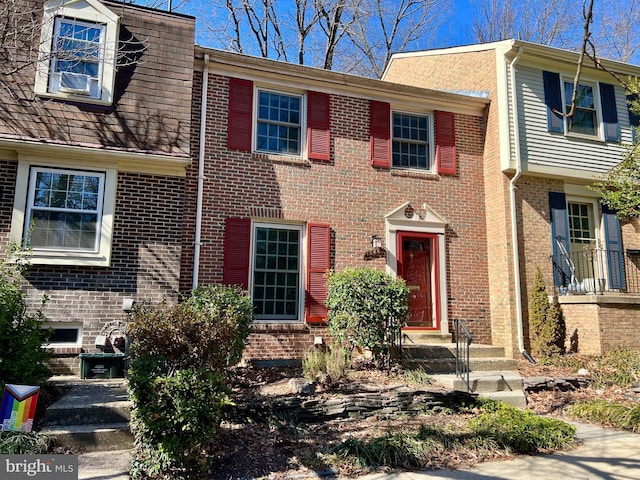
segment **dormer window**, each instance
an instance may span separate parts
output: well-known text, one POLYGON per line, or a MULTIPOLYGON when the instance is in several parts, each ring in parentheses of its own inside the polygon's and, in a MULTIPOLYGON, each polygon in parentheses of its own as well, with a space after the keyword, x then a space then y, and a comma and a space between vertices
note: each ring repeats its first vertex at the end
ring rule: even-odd
POLYGON ((87 0, 83 2, 71 2, 64 0, 50 0, 45 7, 35 91, 39 96, 66 99, 78 102, 102 104, 112 104, 115 81, 119 18, 97 0, 87 0))
POLYGON ((63 18, 56 18, 55 23, 50 73, 49 88, 51 92, 63 92, 80 95, 87 95, 94 98, 99 98, 103 70, 105 26, 63 18))

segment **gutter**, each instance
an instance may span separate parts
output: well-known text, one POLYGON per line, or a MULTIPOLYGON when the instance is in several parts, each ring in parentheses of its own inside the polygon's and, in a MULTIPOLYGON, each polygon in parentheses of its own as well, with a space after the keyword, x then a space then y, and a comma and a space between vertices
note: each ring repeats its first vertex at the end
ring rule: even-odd
POLYGON ((537 363, 525 349, 524 339, 522 305, 521 276, 519 261, 519 255, 516 200, 516 183, 522 173, 522 162, 520 148, 519 126, 517 114, 517 101, 515 77, 515 65, 519 60, 524 50, 523 46, 520 46, 517 54, 509 65, 509 70, 511 89, 511 100, 512 116, 514 124, 514 148, 516 164, 516 171, 509 183, 510 193, 511 219, 511 228, 514 272, 514 286, 516 305, 516 314, 518 334, 518 347, 520 352, 526 359, 532 363, 537 363))
POLYGON ((204 181, 204 164, 206 137, 206 126, 208 95, 208 75, 209 55, 205 52, 203 62, 203 75, 201 101, 200 132, 198 159, 197 193, 194 247, 192 289, 197 288, 199 281, 199 271, 202 227, 202 220, 204 181))

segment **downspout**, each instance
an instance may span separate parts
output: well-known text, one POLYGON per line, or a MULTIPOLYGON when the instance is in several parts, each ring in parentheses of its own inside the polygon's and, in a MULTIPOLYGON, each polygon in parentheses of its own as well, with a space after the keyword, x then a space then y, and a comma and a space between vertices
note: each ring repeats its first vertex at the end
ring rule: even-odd
POLYGON ((514 132, 514 150, 516 165, 516 171, 509 184, 510 190, 511 221, 514 274, 514 286, 516 306, 516 314, 518 334, 518 347, 521 354, 532 363, 536 362, 525 349, 524 338, 522 304, 521 279, 519 261, 519 253, 516 198, 516 183, 522 173, 522 162, 520 148, 519 130, 515 76, 515 66, 524 51, 522 45, 516 55, 509 65, 509 70, 511 89, 511 103, 514 132))
POLYGON ((208 71, 209 55, 205 52, 203 60, 203 71, 201 103, 199 151, 198 156, 197 196, 194 248, 192 287, 194 289, 198 286, 199 276, 200 250, 201 245, 203 198, 204 184, 204 166, 206 135, 206 128, 208 89, 208 71))

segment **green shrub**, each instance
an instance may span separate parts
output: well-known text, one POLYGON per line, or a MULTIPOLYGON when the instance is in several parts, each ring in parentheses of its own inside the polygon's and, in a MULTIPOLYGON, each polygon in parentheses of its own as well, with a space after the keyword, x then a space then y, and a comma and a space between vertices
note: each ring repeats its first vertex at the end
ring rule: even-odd
POLYGON ((0 454, 7 455, 35 455, 47 453, 50 445, 49 439, 44 435, 36 432, 0 431, 0 454))
POLYGON ((567 367, 571 368, 575 371, 584 368, 591 372, 592 382, 593 386, 598 388, 614 386, 627 387, 640 380, 640 351, 620 350, 616 350, 599 356, 571 355, 551 358, 547 362, 560 367, 567 367))
POLYGON ((132 338, 129 378, 129 390, 133 405, 131 416, 131 428, 135 438, 134 458, 130 475, 135 479, 190 479, 204 478, 207 467, 201 456, 202 446, 212 439, 220 424, 222 408, 230 403, 225 383, 226 369, 239 361, 249 334, 253 308, 247 293, 237 287, 209 286, 195 289, 190 297, 179 305, 171 306, 164 303, 156 307, 143 305, 134 309, 128 331, 132 338))
POLYGON ((302 360, 303 374, 308 379, 326 385, 333 385, 345 378, 350 365, 350 356, 348 351, 336 346, 325 348, 311 348, 305 355, 302 360))
POLYGON ((222 375, 203 368, 178 370, 166 375, 157 375, 156 363, 151 360, 137 357, 131 364, 129 382, 129 388, 134 407, 131 412, 131 429, 136 439, 136 459, 131 472, 132 478, 147 478, 186 479, 199 478, 206 470, 206 464, 200 461, 201 447, 213 437, 219 427, 222 407, 231 403, 229 399, 222 375))
POLYGON ((529 325, 532 342, 532 350, 534 355, 540 357, 543 362, 565 353, 566 325, 560 305, 555 296, 550 304, 549 298, 546 292, 546 288, 541 270, 537 267, 533 286, 529 301, 529 325))
POLYGON ((162 366, 161 370, 167 373, 185 368, 204 367, 219 371, 233 365, 239 361, 251 329, 253 307, 250 298, 246 292, 236 287, 216 285, 195 288, 190 297, 180 304, 173 306, 164 303, 158 306, 141 305, 134 308, 128 331, 132 339, 132 357, 146 356, 155 358, 162 366))
POLYGON ((384 466, 394 468, 400 468, 415 469, 420 467, 425 463, 426 449, 423 442, 414 435, 403 432, 389 431, 382 435, 367 442, 357 439, 349 439, 337 446, 332 452, 340 458, 345 459, 351 457, 359 467, 379 467, 384 466))
POLYGON ((43 349, 42 345, 47 339, 47 332, 42 330, 42 323, 46 320, 42 310, 48 298, 43 296, 41 305, 36 309, 30 309, 27 302, 26 294, 20 285, 21 279, 27 268, 26 264, 20 261, 8 261, 9 258, 21 257, 22 252, 17 251, 16 247, 10 247, 7 258, 0 260, 0 336, 3 340, 0 350, 0 387, 6 383, 34 385, 41 385, 49 374, 46 364, 52 353, 47 349, 43 349))
POLYGON ((573 444, 575 440, 575 427, 559 420, 548 418, 540 417, 529 411, 523 411, 500 402, 493 402, 495 404, 485 403, 483 407, 484 412, 469 421, 469 427, 475 435, 489 438, 495 440, 498 445, 520 454, 534 453, 565 448, 573 444))
POLYGON ((345 270, 331 274, 328 279, 328 329, 340 345, 344 345, 352 351, 355 347, 371 351, 375 360, 389 361, 389 346, 394 337, 400 335, 401 328, 409 316, 408 291, 404 280, 395 278, 384 272, 369 268, 345 269, 345 270))
POLYGON ((539 267, 538 267, 535 274, 534 281, 529 301, 529 328, 532 341, 532 352, 538 356, 538 339, 549 308, 549 302, 543 275, 539 267))

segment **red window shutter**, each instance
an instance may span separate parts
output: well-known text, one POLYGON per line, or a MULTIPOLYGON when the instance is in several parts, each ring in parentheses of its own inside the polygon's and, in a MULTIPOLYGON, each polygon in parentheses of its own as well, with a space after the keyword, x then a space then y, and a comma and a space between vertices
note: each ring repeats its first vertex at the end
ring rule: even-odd
POLYGON ((307 250, 308 254, 307 267, 306 298, 306 319, 307 323, 321 323, 325 321, 327 317, 327 309, 326 305, 327 293, 327 283, 326 274, 330 267, 330 226, 322 224, 309 224, 307 232, 307 250))
POLYGON ((391 164, 390 155, 390 105, 384 102, 370 101, 370 135, 371 165, 381 167, 390 168, 391 164))
POLYGON ((250 253, 250 238, 251 220, 248 218, 227 218, 225 222, 224 258, 223 271, 223 284, 228 285, 240 285, 244 290, 248 289, 248 285, 250 253))
POLYGON ((439 174, 455 175, 457 172, 456 147, 455 140, 455 116, 452 112, 435 111, 435 118, 436 154, 436 160, 437 170, 439 174))
POLYGON ((330 100, 328 94, 309 91, 307 94, 308 105, 307 114, 307 127, 308 133, 307 137, 308 145, 308 158, 316 160, 326 161, 330 161, 330 100))
POLYGON ((252 114, 253 104, 253 81, 231 78, 229 82, 229 101, 228 120, 227 145, 229 149, 236 149, 246 151, 251 151, 252 114))

